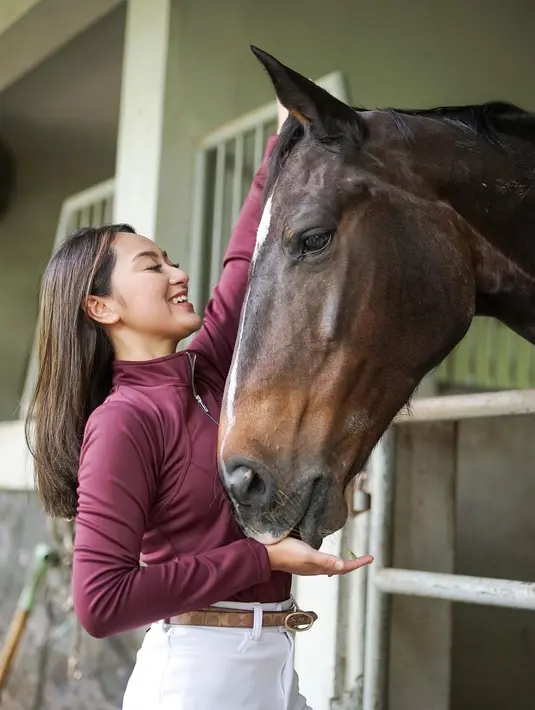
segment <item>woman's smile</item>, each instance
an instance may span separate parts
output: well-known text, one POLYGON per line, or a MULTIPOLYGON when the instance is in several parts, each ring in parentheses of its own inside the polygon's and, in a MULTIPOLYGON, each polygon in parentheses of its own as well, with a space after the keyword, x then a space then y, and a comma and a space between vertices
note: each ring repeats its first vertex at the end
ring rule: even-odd
POLYGON ((179 307, 192 311, 194 310, 193 304, 188 300, 188 292, 183 290, 176 293, 169 299, 169 303, 174 306, 179 307))

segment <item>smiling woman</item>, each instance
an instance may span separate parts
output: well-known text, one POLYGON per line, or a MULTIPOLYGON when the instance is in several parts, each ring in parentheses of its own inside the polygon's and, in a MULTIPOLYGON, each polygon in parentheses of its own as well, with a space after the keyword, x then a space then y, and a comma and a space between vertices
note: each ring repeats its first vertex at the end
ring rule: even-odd
MULTIPOLYGON (((152 241, 125 224, 75 230, 55 254, 46 269, 41 292, 39 373, 35 396, 29 412, 28 431, 35 458, 37 488, 48 514, 76 519, 72 594, 78 619, 89 633, 100 638, 145 625, 150 626, 126 691, 123 710, 179 707, 183 710, 304 710, 307 706, 293 670, 293 631, 312 625, 316 614, 298 611, 290 595, 291 575, 343 574, 369 563, 370 557, 347 561, 320 552, 293 538, 269 546, 246 537, 236 521, 217 472, 218 423, 225 384, 230 368, 262 206, 267 157, 278 140, 273 136, 245 203, 226 252, 222 276, 201 320, 188 300, 189 276, 152 241), (189 349, 176 351, 179 341, 198 331, 189 349)), ((266 228, 266 216, 259 230, 258 245, 266 228)))
POLYGON ((171 263, 166 253, 160 250, 150 239, 131 232, 117 232, 114 241, 115 264, 110 283, 110 293, 106 295, 92 295, 86 300, 85 309, 89 316, 96 322, 106 327, 113 344, 116 360, 145 360, 168 355, 175 352, 178 342, 199 329, 202 321, 188 300, 188 275, 176 264, 171 263))

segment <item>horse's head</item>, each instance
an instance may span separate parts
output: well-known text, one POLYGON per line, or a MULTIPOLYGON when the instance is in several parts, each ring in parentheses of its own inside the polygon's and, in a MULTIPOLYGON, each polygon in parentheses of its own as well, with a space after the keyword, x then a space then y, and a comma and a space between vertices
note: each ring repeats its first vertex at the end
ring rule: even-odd
MULTIPOLYGON (((474 286, 461 219, 437 194, 436 187, 423 177, 410 144, 390 112, 357 112, 308 80, 261 51, 254 50, 272 78, 279 99, 290 111, 271 165, 271 173, 235 354, 226 390, 220 430, 220 463, 222 479, 234 504, 238 520, 248 535, 265 542, 277 541, 296 529, 307 542, 319 547, 322 538, 342 527, 348 514, 344 492, 397 412, 405 405, 422 377, 431 370, 466 332, 474 312, 474 286)), ((432 120, 428 137, 421 137, 428 153, 427 165, 448 157, 436 154, 432 120)))

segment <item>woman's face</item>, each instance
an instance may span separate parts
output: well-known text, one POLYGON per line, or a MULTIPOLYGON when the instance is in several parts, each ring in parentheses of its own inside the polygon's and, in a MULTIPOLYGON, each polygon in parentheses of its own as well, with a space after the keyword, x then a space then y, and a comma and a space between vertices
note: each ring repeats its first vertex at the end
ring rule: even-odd
POLYGON ((107 326, 119 359, 128 358, 136 359, 143 356, 156 357, 174 352, 179 341, 189 336, 201 327, 201 319, 188 300, 188 275, 175 264, 171 263, 166 254, 153 241, 140 235, 121 232, 116 235, 114 242, 116 261, 111 278, 111 296, 99 300, 104 301, 111 318, 102 324, 107 326))

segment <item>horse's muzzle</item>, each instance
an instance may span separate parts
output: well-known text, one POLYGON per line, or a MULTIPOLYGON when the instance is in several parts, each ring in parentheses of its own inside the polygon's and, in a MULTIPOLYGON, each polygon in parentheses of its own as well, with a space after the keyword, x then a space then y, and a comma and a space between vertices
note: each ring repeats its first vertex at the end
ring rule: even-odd
POLYGON ((339 527, 340 514, 337 510, 340 496, 336 482, 329 473, 316 471, 301 475, 290 485, 290 477, 281 476, 279 471, 276 476, 263 463, 248 458, 236 457, 225 462, 221 471, 221 477, 235 510, 237 521, 247 535, 263 542, 276 542, 291 534, 300 538, 316 549, 320 547, 326 531, 331 532, 339 527))

